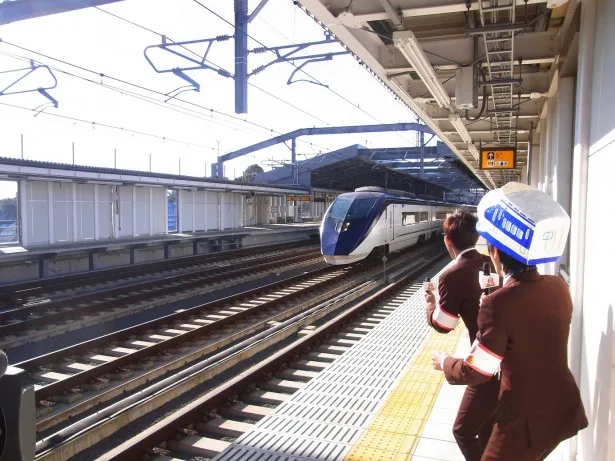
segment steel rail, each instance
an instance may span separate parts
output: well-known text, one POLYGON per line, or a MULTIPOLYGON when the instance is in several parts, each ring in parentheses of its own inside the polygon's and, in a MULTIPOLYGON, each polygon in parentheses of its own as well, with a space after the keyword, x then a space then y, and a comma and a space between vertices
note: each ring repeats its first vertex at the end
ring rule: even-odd
MULTIPOLYGON (((119 280, 124 277, 128 277, 136 275, 148 275, 162 270, 166 271, 194 265, 244 257, 262 253, 288 249, 288 244, 277 244, 272 245, 249 247, 208 253, 134 264, 125 266, 101 269, 84 272, 0 285, 0 299, 9 300, 14 302, 20 300, 20 296, 25 298, 39 296, 46 293, 50 288, 54 291, 64 290, 88 286, 86 282, 97 283, 119 280)), ((300 247, 314 243, 311 241, 298 242, 295 246, 300 247)))
MULTIPOLYGON (((305 295, 299 291, 241 311, 184 333, 128 354, 118 357, 111 361, 105 362, 90 369, 79 372, 64 379, 49 384, 38 389, 35 394, 37 401, 61 394, 64 389, 73 387, 110 372, 120 367, 135 363, 143 358, 153 356, 158 353, 186 342, 244 320, 262 310, 276 307, 292 298, 305 295)), ((117 342, 139 333, 143 333, 155 327, 168 323, 168 318, 164 317, 120 332, 102 337, 108 342, 117 342)), ((53 356, 55 361, 62 358, 77 355, 86 350, 101 344, 100 337, 93 341, 80 344, 37 359, 33 363, 42 364, 46 359, 50 359, 49 355, 53 356)), ((329 267, 325 267, 296 277, 295 281, 318 276, 336 270, 329 267)), ((198 306, 200 310, 211 309, 215 307, 221 307, 231 301, 227 298, 198 306)), ((253 298, 254 294, 249 292, 233 297, 236 302, 248 297, 253 298)), ((319 287, 328 286, 339 278, 332 278, 314 286, 319 287)), ((23 363, 16 366, 30 371, 37 366, 27 363, 23 363)), ((278 284, 274 284, 271 289, 293 283, 287 280, 278 284)), ((194 316, 194 309, 190 312, 194 316)), ((264 291, 260 287, 259 292, 264 291)))
POLYGON ((257 364, 187 405, 100 457, 95 461, 133 461, 140 458, 149 449, 175 437, 179 428, 186 427, 201 421, 204 415, 225 404, 235 396, 241 394, 245 389, 255 385, 272 374, 283 364, 291 361, 296 357, 313 349, 314 345, 323 341, 364 312, 373 308, 405 288, 411 281, 416 279, 430 267, 443 257, 444 252, 437 256, 413 266, 405 273, 395 278, 393 282, 378 290, 342 313, 293 343, 274 353, 268 358, 257 364))
POLYGON ((188 290, 206 283, 215 283, 226 279, 230 276, 239 277, 259 271, 263 271, 275 268, 283 264, 291 264, 310 257, 316 257, 321 253, 311 250, 299 255, 294 254, 290 257, 286 254, 265 258, 266 263, 259 259, 252 262, 240 262, 234 265, 219 267, 210 267, 188 274, 177 274, 154 280, 140 281, 133 284, 116 287, 106 290, 79 295, 68 300, 58 300, 36 306, 40 310, 63 309, 60 311, 33 318, 26 318, 32 314, 33 307, 28 306, 0 313, 0 321, 5 321, 20 316, 26 319, 13 323, 0 325, 0 335, 6 335, 29 329, 34 329, 43 325, 67 319, 73 319, 78 315, 82 315, 94 311, 108 310, 115 307, 145 300, 149 298, 175 293, 180 290, 188 290), (97 303, 93 301, 114 296, 117 298, 97 303), (130 295, 124 295, 127 291, 138 292, 130 295), (76 305, 71 309, 66 309, 67 305, 76 305), (90 304, 78 306, 86 302, 90 304))
MULTIPOLYGON (((54 448, 64 446, 65 454, 69 452, 74 453, 83 450, 84 441, 81 436, 87 437, 83 431, 90 427, 108 434, 117 430, 107 426, 116 418, 121 419, 120 427, 136 417, 125 412, 130 409, 136 410, 139 405, 149 407, 153 405, 151 399, 164 399, 163 394, 169 395, 174 394, 173 389, 177 386, 183 386, 186 380, 195 380, 203 372, 230 357, 239 354, 244 358, 248 350, 267 338, 271 341, 272 337, 297 326, 308 320, 312 322, 316 319, 342 308, 354 298, 348 292, 300 314, 230 348, 219 354, 207 359, 155 384, 108 407, 42 440, 37 443, 37 451, 39 459, 58 459, 58 454, 54 453, 54 448)), ((432 257, 429 261, 416 261, 408 270, 412 275, 421 272, 442 257, 444 253, 440 251, 436 257, 432 257)), ((358 304, 364 307, 366 301, 378 299, 395 287, 399 287, 399 280, 378 291, 377 295, 370 295, 368 299, 358 304)), ((368 291, 363 296, 374 290, 380 282, 365 282, 361 286, 368 291)), ((340 317, 347 318, 350 312, 345 312, 340 317)), ((351 309, 351 313, 359 312, 356 307, 351 309)), ((335 326, 339 326, 339 322, 334 322, 335 326)))

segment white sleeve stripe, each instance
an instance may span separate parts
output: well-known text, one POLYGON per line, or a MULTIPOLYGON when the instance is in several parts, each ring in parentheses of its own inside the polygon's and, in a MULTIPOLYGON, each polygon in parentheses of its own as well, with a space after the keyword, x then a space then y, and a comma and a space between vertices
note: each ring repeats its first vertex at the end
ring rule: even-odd
POLYGON ((500 361, 500 363, 503 359, 503 357, 496 354, 491 351, 483 345, 479 343, 478 346, 480 349, 494 358, 500 361))
POLYGON ((503 358, 492 352, 484 346, 476 339, 468 355, 464 361, 474 369, 487 376, 491 376, 497 373, 500 367, 501 362, 503 358))
POLYGON ((441 327, 449 330, 453 330, 457 326, 458 320, 458 316, 455 316, 449 313, 444 310, 438 305, 432 316, 432 321, 441 327))

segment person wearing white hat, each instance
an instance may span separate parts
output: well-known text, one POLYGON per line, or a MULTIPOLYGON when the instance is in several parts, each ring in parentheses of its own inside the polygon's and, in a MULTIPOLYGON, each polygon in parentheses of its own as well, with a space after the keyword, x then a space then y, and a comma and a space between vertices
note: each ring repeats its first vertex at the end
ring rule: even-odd
MULTIPOLYGON (((439 275, 437 290, 440 297, 436 302, 435 287, 426 286, 425 292, 426 322, 438 332, 445 334, 453 331, 461 318, 468 331, 470 344, 474 341, 478 332, 477 318, 482 291, 478 277, 485 264, 490 267, 489 257, 478 252, 475 248, 479 236, 476 230, 477 217, 468 211, 457 211, 447 217, 443 224, 444 242, 450 256, 456 262, 439 275)), ((490 437, 493 425, 492 418, 495 410, 499 388, 499 381, 494 378, 485 383, 466 388, 453 425, 453 435, 461 452, 467 461, 479 461, 490 437)))
POLYGON ((476 385, 500 375, 500 387, 494 427, 481 461, 529 461, 542 460, 564 440, 573 436, 588 425, 577 384, 567 365, 567 345, 571 319, 572 303, 568 288, 564 281, 554 276, 541 276, 535 264, 558 261, 565 247, 571 220, 559 204, 542 192, 520 183, 510 183, 505 186, 487 193, 478 205, 477 231, 488 243, 490 256, 497 271, 504 279, 504 287, 482 298, 478 316, 479 333, 468 355, 462 359, 449 357, 446 353, 437 351, 432 354, 434 369, 443 370, 450 384, 476 385))

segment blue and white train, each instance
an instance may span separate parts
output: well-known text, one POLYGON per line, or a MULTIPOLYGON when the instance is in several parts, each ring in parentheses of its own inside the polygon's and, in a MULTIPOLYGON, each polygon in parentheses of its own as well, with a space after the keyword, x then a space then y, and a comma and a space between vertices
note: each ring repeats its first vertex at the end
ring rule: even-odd
POLYGON ((379 187, 361 187, 352 192, 339 195, 326 212, 320 228, 321 252, 326 262, 335 265, 351 264, 371 256, 378 256, 398 251, 441 234, 443 223, 447 216, 458 209, 468 209, 474 212, 474 207, 444 202, 422 200, 388 192, 379 187))

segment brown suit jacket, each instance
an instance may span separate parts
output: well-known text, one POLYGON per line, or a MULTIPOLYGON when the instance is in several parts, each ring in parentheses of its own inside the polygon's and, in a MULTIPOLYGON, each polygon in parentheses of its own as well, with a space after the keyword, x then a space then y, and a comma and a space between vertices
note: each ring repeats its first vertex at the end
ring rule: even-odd
MULTIPOLYGON (((490 263, 490 258, 481 254, 475 250, 471 250, 460 256, 459 260, 440 275, 438 287, 439 297, 439 307, 447 313, 453 316, 460 316, 468 330, 471 343, 475 339, 478 329, 477 321, 479 304, 482 293, 479 282, 479 274, 485 262, 490 263)), ((435 307, 428 307, 426 313, 428 324, 440 333, 448 333, 451 329, 442 327, 435 322, 433 318, 435 307)))
POLYGON ((478 314, 478 349, 473 348, 466 359, 447 358, 444 362, 444 370, 447 380, 452 384, 477 384, 491 379, 492 368, 501 360, 501 381, 495 427, 482 460, 535 460, 564 440, 574 435, 588 424, 577 386, 567 364, 567 347, 572 311, 572 303, 568 288, 562 280, 553 276, 542 276, 535 271, 509 278, 503 288, 483 298, 478 314))

